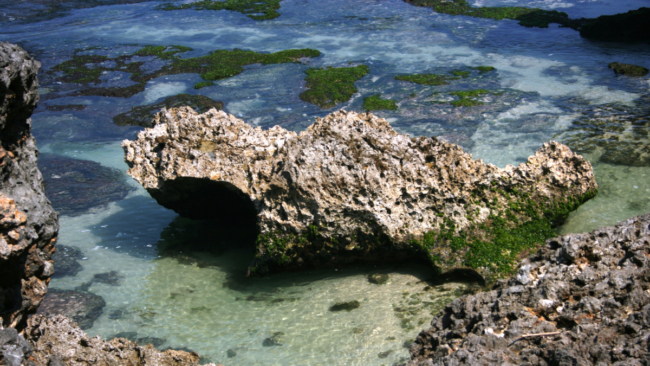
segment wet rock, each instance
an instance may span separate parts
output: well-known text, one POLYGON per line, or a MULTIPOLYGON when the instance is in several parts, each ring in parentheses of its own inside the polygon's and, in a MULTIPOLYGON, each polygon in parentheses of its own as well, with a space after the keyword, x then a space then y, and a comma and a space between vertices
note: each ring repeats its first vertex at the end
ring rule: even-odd
POLYGON ((389 275, 385 274, 373 274, 368 276, 368 281, 371 283, 380 285, 388 282, 390 278, 389 275))
POLYGON ((199 357, 198 353, 173 350, 159 351, 150 344, 142 346, 123 338, 115 338, 107 341, 97 337, 90 337, 81 330, 69 319, 60 315, 49 318, 44 316, 35 316, 29 319, 29 324, 26 330, 27 338, 33 349, 32 360, 39 365, 54 365, 53 361, 66 365, 92 366, 101 365, 164 366, 193 366, 198 365, 199 357))
POLYGON ((54 270, 51 260, 58 231, 58 217, 45 195, 42 177, 37 165, 37 157, 38 153, 34 139, 31 134, 31 115, 38 100, 38 84, 37 73, 41 65, 18 46, 0 42, 0 310, 1 326, 16 328, 21 331, 26 324, 26 317, 35 312, 47 291, 47 283, 54 270))
POLYGON ((356 300, 353 301, 343 302, 341 302, 337 303, 329 308, 329 310, 333 312, 342 311, 351 311, 360 307, 360 302, 356 300))
POLYGON ((232 349, 228 349, 227 352, 227 357, 229 358, 233 358, 237 356, 237 352, 236 351, 232 349))
POLYGON ((644 364, 650 356, 648 340, 650 333, 650 259, 650 213, 621 222, 616 226, 599 229, 589 233, 566 235, 548 240, 544 246, 520 265, 516 276, 498 282, 491 291, 460 297, 449 303, 431 323, 431 329, 421 332, 410 348, 412 360, 405 365, 481 365, 496 364, 563 365, 644 364))
POLYGON ((548 142, 524 163, 503 169, 475 160, 458 146, 433 138, 412 138, 395 132, 387 121, 372 115, 341 111, 320 119, 300 134, 276 126, 267 130, 255 129, 231 115, 215 110, 200 114, 185 107, 163 111, 156 115, 153 128, 140 132, 137 141, 123 141, 130 174, 162 205, 192 219, 238 219, 257 223, 260 231, 256 257, 249 269, 251 276, 277 271, 332 266, 349 263, 412 260, 430 261, 444 270, 470 266, 485 276, 507 274, 515 267, 519 251, 540 245, 555 234, 553 228, 584 201, 594 196, 597 189, 590 163, 560 143, 548 142), (506 243, 507 247, 494 248, 493 241, 506 243))
POLYGON ((283 344, 282 342, 284 334, 283 332, 274 332, 271 337, 265 338, 262 344, 265 347, 278 346, 282 346, 283 344))
POLYGON ((0 326, 0 362, 4 361, 3 365, 12 366, 22 366, 22 361, 32 353, 32 348, 26 340, 13 328, 3 329, 0 326))
POLYGON ((85 329, 92 328, 95 320, 101 315, 106 304, 102 297, 91 293, 68 290, 50 289, 38 310, 37 314, 50 316, 57 315, 63 315, 78 323, 81 329, 85 329))
POLYGON ((609 64, 608 63, 608 67, 613 70, 618 75, 624 75, 634 77, 639 77, 647 75, 649 71, 648 69, 640 66, 635 65, 613 62, 609 64))
POLYGON ((76 216, 84 213, 94 207, 99 207, 108 203, 122 199, 134 189, 126 182, 126 178, 122 172, 116 169, 103 166, 97 162, 70 158, 49 154, 40 154, 39 166, 43 174, 46 193, 51 200, 55 209, 62 215, 76 216))
POLYGON ((175 107, 188 106, 201 114, 212 108, 220 110, 223 109, 223 103, 219 101, 215 101, 207 97, 200 95, 180 94, 172 96, 159 103, 151 105, 135 107, 128 112, 117 115, 113 119, 114 123, 119 126, 132 125, 146 127, 152 127, 151 122, 155 114, 164 108, 171 108, 175 107))
POLYGON ((52 256, 54 267, 54 274, 50 277, 57 278, 68 276, 76 276, 79 271, 84 269, 78 261, 84 257, 83 252, 77 248, 58 244, 56 247, 56 251, 52 256))
POLYGON ((109 271, 111 272, 101 273, 95 274, 92 281, 107 284, 113 286, 117 286, 121 283, 119 283, 120 279, 125 278, 116 271, 109 271))

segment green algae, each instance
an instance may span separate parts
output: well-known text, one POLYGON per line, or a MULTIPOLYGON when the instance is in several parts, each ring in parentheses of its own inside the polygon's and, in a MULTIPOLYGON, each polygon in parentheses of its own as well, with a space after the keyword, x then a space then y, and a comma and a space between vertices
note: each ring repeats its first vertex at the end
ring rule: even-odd
POLYGON ((180 5, 168 3, 159 6, 157 9, 169 11, 174 10, 192 9, 197 10, 226 10, 239 12, 254 20, 266 20, 275 19, 281 15, 276 11, 280 8, 280 0, 229 0, 221 1, 204 0, 180 5))
POLYGON ((84 84, 101 84, 100 76, 105 72, 126 72, 131 74, 130 79, 137 84, 126 87, 114 87, 110 88, 92 87, 81 91, 77 95, 95 95, 115 97, 130 97, 144 90, 147 82, 161 76, 188 73, 198 73, 205 80, 194 85, 196 89, 208 86, 214 81, 234 76, 242 72, 244 66, 259 63, 264 65, 295 62, 299 62, 304 58, 311 58, 320 56, 320 52, 312 49, 294 49, 281 51, 274 53, 262 53, 237 49, 212 51, 208 55, 191 58, 180 58, 179 54, 193 49, 183 46, 174 45, 170 46, 146 46, 130 55, 123 55, 113 58, 97 55, 80 55, 79 53, 88 50, 76 50, 72 59, 59 64, 53 67, 51 72, 63 74, 58 79, 65 82, 84 84), (169 63, 156 71, 146 74, 142 69, 144 62, 140 61, 134 62, 130 60, 135 56, 148 56, 164 60, 169 63), (105 66, 112 62, 116 66, 105 66))
POLYGON ((325 68, 312 68, 305 71, 307 75, 306 80, 308 90, 301 93, 299 97, 304 101, 314 104, 322 108, 332 107, 338 103, 348 101, 357 90, 354 83, 369 73, 369 68, 365 65, 360 65, 355 67, 345 67, 335 68, 331 67, 325 68))
POLYGON ((215 85, 214 82, 210 81, 203 81, 205 82, 200 82, 194 85, 194 89, 200 89, 206 87, 214 86, 215 85))
POLYGON ((368 111, 373 110, 395 110, 398 108, 395 101, 391 100, 383 99, 382 100, 379 94, 374 95, 364 99, 363 108, 368 111))
POLYGON ((487 18, 497 20, 509 19, 518 21, 521 26, 531 27, 548 28, 550 23, 556 23, 565 26, 573 25, 574 21, 564 12, 552 11, 535 8, 517 7, 484 7, 476 8, 469 5, 466 0, 405 0, 406 2, 416 6, 429 7, 437 12, 456 16, 460 15, 481 18, 487 18))
POLYGON ((458 70, 454 70, 450 73, 457 77, 461 78, 465 78, 469 77, 470 73, 469 71, 458 70))
POLYGON ((431 85, 436 86, 447 85, 449 80, 453 80, 453 78, 444 75, 432 74, 413 74, 411 75, 404 75, 396 76, 395 79, 401 81, 406 81, 423 85, 431 85))
POLYGON ((615 62, 609 63, 608 67, 614 71, 616 75, 624 75, 632 77, 639 77, 646 76, 649 71, 647 68, 635 65, 615 62))
POLYGON ((496 70, 496 68, 491 66, 477 66, 479 67, 474 67, 475 70, 479 71, 480 74, 487 73, 496 70))
POLYGON ((491 93, 487 90, 483 89, 474 89, 476 90, 458 91, 449 93, 449 94, 463 98, 473 97, 477 97, 486 94, 491 93))
POLYGON ((485 104, 484 103, 474 100, 467 98, 461 98, 461 99, 453 101, 449 103, 455 107, 470 107, 477 106, 485 104))

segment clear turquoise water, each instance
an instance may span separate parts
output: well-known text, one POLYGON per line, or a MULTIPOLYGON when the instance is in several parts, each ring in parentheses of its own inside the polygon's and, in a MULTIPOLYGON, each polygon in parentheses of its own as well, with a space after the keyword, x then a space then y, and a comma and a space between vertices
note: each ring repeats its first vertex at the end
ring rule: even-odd
MULTIPOLYGON (((40 81, 44 100, 33 118, 34 133, 42 151, 96 162, 125 171, 120 140, 134 137, 139 128, 114 126, 112 117, 135 106, 152 103, 178 93, 199 93, 224 102, 226 110, 263 129, 278 124, 298 131, 335 109, 361 110, 364 97, 379 93, 398 102, 399 110, 375 113, 389 120, 396 130, 414 135, 434 135, 460 144, 476 157, 499 166, 521 163, 543 143, 564 133, 582 113, 608 102, 631 107, 650 87, 648 79, 615 78, 607 66, 612 60, 649 66, 650 45, 584 41, 575 31, 554 26, 549 29, 527 29, 510 22, 442 15, 395 0, 330 1, 282 0, 281 18, 257 23, 238 13, 201 11, 163 12, 154 10, 155 2, 77 10, 67 16, 34 23, 0 22, 0 40, 18 43, 43 62, 44 71, 70 57, 74 49, 98 46, 108 53, 130 49, 123 44, 180 44, 196 49, 190 55, 201 55, 215 49, 241 48, 267 52, 306 47, 318 49, 324 54, 309 65, 291 64, 248 67, 242 74, 217 82, 216 86, 195 91, 192 87, 201 78, 188 74, 161 77, 148 83, 145 91, 128 99, 61 96, 64 91, 75 91, 76 85, 59 84, 43 73, 40 81), (343 66, 351 62, 367 63, 372 72, 356 84, 359 92, 348 102, 324 111, 297 98, 304 87, 304 70, 310 67, 343 66), (417 72, 447 72, 453 69, 481 65, 495 66, 499 72, 465 80, 450 86, 438 88, 395 82, 394 75, 417 72), (433 102, 432 92, 479 88, 501 89, 501 96, 486 96, 482 107, 459 109, 433 102), (86 104, 85 111, 44 111, 46 104, 86 104)), ((442 304, 462 292, 465 284, 444 284, 425 291, 430 270, 417 266, 387 266, 315 271, 248 281, 242 277, 251 255, 247 234, 232 228, 179 219, 174 213, 157 205, 133 180, 128 181, 137 189, 124 199, 79 216, 61 218, 60 244, 79 247, 85 254, 80 275, 52 280, 51 287, 71 289, 91 280, 94 274, 117 270, 123 277, 118 287, 94 282, 89 290, 105 298, 107 307, 88 334, 108 337, 122 331, 137 331, 139 337, 149 336, 167 339, 162 347, 189 347, 209 360, 229 365, 391 365, 409 356, 403 341, 414 338, 442 304), (331 313, 328 308, 338 301, 360 300, 361 308, 348 312, 331 313), (377 272, 389 273, 392 281, 383 287, 368 283, 366 275, 377 272), (276 332, 283 332, 282 346, 264 347, 262 342, 276 332), (403 312, 395 310, 409 306, 420 309, 403 324, 403 312), (226 357, 228 348, 237 351, 235 358, 226 357), (384 358, 377 356, 385 351, 394 351, 384 358), (110 314, 122 312, 120 320, 110 314)), ((650 211, 650 168, 601 164, 596 154, 587 156, 593 163, 601 194, 574 212, 559 233, 586 231, 650 211)), ((564 11, 573 17, 611 14, 650 5, 650 1, 476 1, 476 5, 527 5, 564 11)))

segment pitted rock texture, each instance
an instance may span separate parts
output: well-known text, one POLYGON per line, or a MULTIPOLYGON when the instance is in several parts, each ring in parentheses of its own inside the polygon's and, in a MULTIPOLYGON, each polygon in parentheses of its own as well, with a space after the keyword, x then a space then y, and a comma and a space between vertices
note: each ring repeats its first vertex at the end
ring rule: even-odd
POLYGON ((50 259, 53 252, 58 230, 57 215, 44 194, 42 177, 37 167, 37 157, 38 153, 34 139, 31 134, 31 122, 30 117, 38 100, 38 86, 37 73, 41 65, 19 47, 8 43, 0 43, 0 213, 1 217, 0 222, 0 315, 2 325, 22 329, 25 325, 27 315, 35 312, 47 290, 47 284, 53 271, 53 266, 50 259))
POLYGON ((430 330, 422 331, 410 348, 412 359, 407 366, 461 365, 647 365, 650 358, 650 214, 646 214, 606 228, 583 234, 571 234, 548 240, 541 250, 523 261, 514 277, 497 283, 492 291, 462 297, 453 301, 432 321, 430 330))
MULTIPOLYGON (((107 341, 97 337, 91 338, 69 319, 61 315, 50 318, 38 315, 29 319, 26 331, 26 337, 33 351, 29 356, 26 365, 43 366, 61 365, 70 366, 169 366, 191 366, 198 365, 199 355, 194 352, 189 353, 184 351, 170 350, 162 352, 157 350, 150 344, 143 346, 123 338, 117 338, 107 341)), ((205 366, 215 366, 213 363, 205 366)))
POLYGON ((469 266, 487 274, 506 268, 521 250, 539 245, 552 235, 541 236, 538 232, 551 233, 550 225, 560 221, 572 210, 597 192, 591 164, 562 144, 554 142, 546 144, 524 164, 503 169, 475 160, 458 146, 433 138, 412 138, 394 131, 387 121, 369 114, 339 111, 320 119, 300 134, 276 126, 268 130, 253 127, 225 112, 214 110, 199 115, 187 107, 163 110, 155 116, 152 128, 139 132, 137 141, 123 141, 130 175, 143 185, 160 204, 190 218, 225 218, 256 221, 260 232, 257 257, 250 269, 252 273, 264 273, 278 269, 333 266, 356 261, 392 261, 410 258, 429 260, 443 269, 469 266), (503 239, 503 248, 488 244, 496 235, 503 239), (505 237, 517 227, 524 235, 516 234, 517 240, 505 237), (541 229, 536 225, 541 219, 548 225, 541 229), (492 232, 497 225, 502 232, 492 232))

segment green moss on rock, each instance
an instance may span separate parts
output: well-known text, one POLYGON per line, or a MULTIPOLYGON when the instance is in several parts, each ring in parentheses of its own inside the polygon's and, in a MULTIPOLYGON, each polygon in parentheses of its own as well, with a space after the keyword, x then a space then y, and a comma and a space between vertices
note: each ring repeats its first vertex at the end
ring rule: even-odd
POLYGON ((477 106, 485 104, 484 103, 471 99, 467 98, 463 98, 451 102, 449 103, 455 107, 470 107, 477 106))
POLYGON ((470 73, 469 71, 459 70, 454 70, 450 73, 457 77, 461 78, 465 78, 469 77, 470 73))
POLYGON ((479 66, 478 67, 474 67, 480 74, 487 73, 495 70, 497 69, 491 66, 479 66))
POLYGON ((305 71, 307 75, 306 80, 308 89, 300 94, 300 99, 323 108, 333 107, 337 103, 348 101, 357 90, 354 83, 370 72, 366 65, 360 65, 355 67, 327 68, 312 68, 305 71))
POLYGON ((239 12, 254 20, 266 20, 275 19, 281 15, 276 11, 280 8, 280 0, 230 0, 220 1, 204 0, 180 5, 176 5, 169 3, 164 4, 158 7, 158 9, 167 11, 174 10, 192 9, 197 10, 226 10, 239 12))
POLYGON ((649 71, 647 68, 635 65, 615 62, 609 63, 608 67, 614 71, 618 75, 624 75, 632 77, 639 77, 646 76, 649 71))
POLYGON ((398 108, 395 101, 391 100, 383 99, 382 100, 379 94, 374 95, 364 99, 363 108, 368 111, 373 110, 395 110, 398 108))

